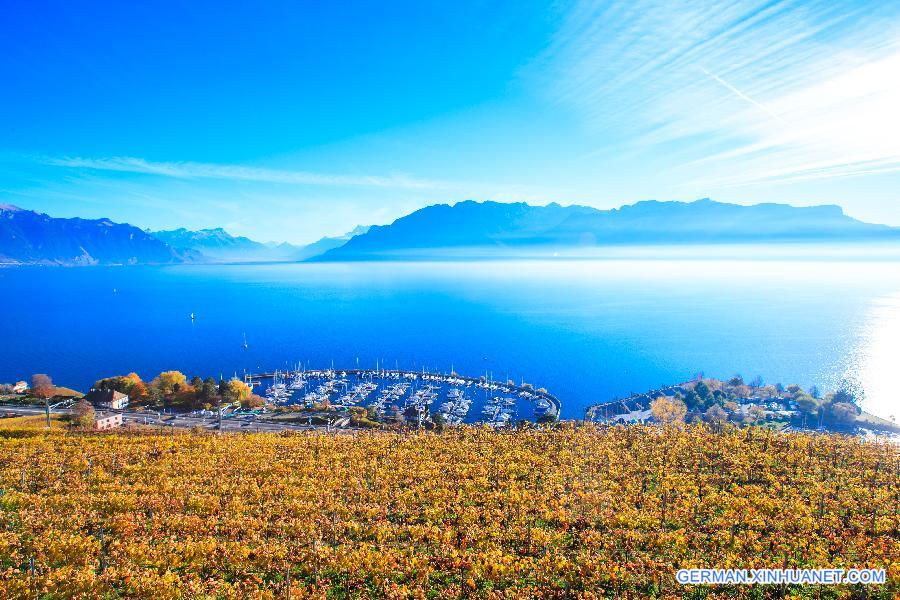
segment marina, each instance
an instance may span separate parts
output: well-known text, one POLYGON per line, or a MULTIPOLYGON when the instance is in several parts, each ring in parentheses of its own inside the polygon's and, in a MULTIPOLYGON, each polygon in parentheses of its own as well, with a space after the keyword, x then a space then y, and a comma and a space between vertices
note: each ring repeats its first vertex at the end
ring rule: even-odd
POLYGON ((242 379, 258 394, 274 404, 314 409, 327 408, 338 411, 348 411, 355 406, 365 408, 372 417, 380 421, 403 421, 416 426, 428 422, 449 425, 483 423, 496 428, 506 427, 521 421, 540 421, 557 419, 561 409, 560 400, 546 390, 525 382, 495 381, 488 375, 472 377, 451 373, 418 372, 395 369, 298 369, 247 374, 242 379))

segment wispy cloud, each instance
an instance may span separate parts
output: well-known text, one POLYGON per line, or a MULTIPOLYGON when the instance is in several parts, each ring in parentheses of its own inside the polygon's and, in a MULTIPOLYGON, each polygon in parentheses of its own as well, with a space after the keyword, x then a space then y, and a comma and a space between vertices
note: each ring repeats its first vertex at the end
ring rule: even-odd
POLYGON ((783 127, 744 116, 735 125, 735 131, 749 141, 729 150, 713 154, 693 165, 707 172, 700 180, 715 185, 731 186, 881 174, 900 170, 900 121, 896 112, 900 102, 900 84, 896 74, 900 72, 900 44, 885 57, 851 68, 821 81, 776 98, 768 104, 782 119, 783 127), (738 172, 727 172, 722 166, 740 161, 743 168, 738 172))
POLYGON ((849 0, 733 0, 722 3, 690 0, 625 0, 602 4, 582 2, 565 19, 548 51, 533 65, 531 73, 556 103, 577 113, 604 143, 615 142, 626 151, 637 149, 651 155, 665 147, 675 180, 691 188, 741 185, 856 176, 900 170, 900 120, 896 115, 900 91, 900 4, 849 0))
POLYGON ((157 176, 184 182, 209 180, 313 186, 333 188, 371 188, 375 192, 389 193, 393 190, 422 194, 435 200, 453 202, 465 199, 486 199, 504 201, 548 202, 572 193, 572 189, 553 187, 473 181, 427 179, 403 175, 373 176, 367 175, 330 174, 305 171, 277 169, 253 166, 192 162, 156 162, 134 157, 84 158, 80 157, 29 157, 40 164, 97 173, 97 177, 90 177, 94 185, 103 185, 103 172, 116 172, 157 176))
POLYGON ((91 158, 72 157, 56 158, 51 157, 40 159, 43 164, 62 167, 143 174, 185 179, 200 178, 302 185, 412 189, 436 189, 454 185, 449 183, 415 178, 403 175, 378 176, 364 175, 329 174, 305 171, 285 170, 238 165, 191 162, 152 162, 141 158, 129 157, 91 158))

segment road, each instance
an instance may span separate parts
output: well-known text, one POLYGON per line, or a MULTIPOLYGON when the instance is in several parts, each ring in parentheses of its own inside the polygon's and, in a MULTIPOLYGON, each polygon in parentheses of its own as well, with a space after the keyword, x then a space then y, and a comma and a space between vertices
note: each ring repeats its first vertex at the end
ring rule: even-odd
MULTIPOLYGON (((103 413, 117 413, 122 415, 124 424, 154 425, 163 427, 190 428, 199 427, 210 430, 216 430, 218 426, 217 417, 204 417, 185 414, 160 414, 154 411, 112 410, 104 410, 103 413)), ((304 424, 267 422, 259 419, 245 419, 246 415, 222 418, 222 431, 239 432, 268 432, 275 433, 285 431, 352 431, 352 429, 329 427, 322 425, 308 425, 304 424)), ((24 416, 45 414, 44 407, 36 405, 16 405, 2 404, 0 408, 0 414, 9 413, 24 416)), ((52 409, 52 414, 70 414, 72 410, 68 408, 52 409)))

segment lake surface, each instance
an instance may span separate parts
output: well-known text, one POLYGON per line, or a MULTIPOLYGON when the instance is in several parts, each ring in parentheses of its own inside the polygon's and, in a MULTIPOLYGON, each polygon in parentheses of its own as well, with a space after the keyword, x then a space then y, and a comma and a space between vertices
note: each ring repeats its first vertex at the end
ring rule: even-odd
POLYGON ((563 403, 563 418, 579 418, 589 404, 691 378, 697 372, 724 379, 735 374, 832 390, 844 378, 865 388, 865 409, 881 416, 899 415, 895 372, 900 364, 900 262, 871 260, 709 260, 647 259, 567 260, 454 263, 382 263, 81 268, 0 268, 0 381, 25 379, 35 372, 48 372, 56 383, 85 391, 96 378, 135 371, 148 380, 164 369, 216 377, 304 364, 310 368, 376 366, 434 370, 530 382, 557 395, 563 403))

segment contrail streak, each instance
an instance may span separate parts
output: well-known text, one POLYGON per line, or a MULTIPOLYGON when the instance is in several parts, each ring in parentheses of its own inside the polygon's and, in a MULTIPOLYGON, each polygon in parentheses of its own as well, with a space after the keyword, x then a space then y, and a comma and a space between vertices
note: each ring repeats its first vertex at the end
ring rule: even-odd
POLYGON ((750 103, 781 123, 787 125, 779 116, 763 104, 755 100, 724 80, 720 77, 712 73, 703 67, 699 67, 701 71, 740 98, 750 103))

